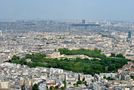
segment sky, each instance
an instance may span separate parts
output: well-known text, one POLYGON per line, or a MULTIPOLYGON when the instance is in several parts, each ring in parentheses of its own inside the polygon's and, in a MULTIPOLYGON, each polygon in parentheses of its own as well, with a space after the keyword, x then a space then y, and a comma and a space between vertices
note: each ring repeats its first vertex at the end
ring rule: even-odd
POLYGON ((46 20, 49 19, 54 20, 75 19, 81 19, 106 20, 115 20, 130 21, 134 21, 134 0, 0 0, 0 20, 26 20, 33 19, 31 20, 40 19, 46 20))

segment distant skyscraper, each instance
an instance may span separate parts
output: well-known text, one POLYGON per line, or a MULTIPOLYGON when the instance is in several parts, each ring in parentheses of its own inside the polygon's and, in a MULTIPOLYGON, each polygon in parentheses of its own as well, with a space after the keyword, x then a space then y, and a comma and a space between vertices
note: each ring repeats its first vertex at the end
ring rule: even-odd
POLYGON ((85 24, 85 20, 82 20, 82 24, 85 24))
POLYGON ((0 30, 0 36, 2 36, 2 30, 0 30))
POLYGON ((131 44, 132 44, 132 32, 130 31, 128 31, 127 41, 131 44))
POLYGON ((131 39, 132 36, 131 33, 132 35, 131 31, 128 31, 128 39, 131 39))

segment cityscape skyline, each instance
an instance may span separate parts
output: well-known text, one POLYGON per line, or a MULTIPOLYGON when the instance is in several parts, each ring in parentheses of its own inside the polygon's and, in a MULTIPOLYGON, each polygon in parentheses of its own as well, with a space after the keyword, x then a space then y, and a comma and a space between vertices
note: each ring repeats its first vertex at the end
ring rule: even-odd
POLYGON ((0 0, 0 90, 134 90, 134 11, 133 13, 134 5, 133 6, 134 0, 0 0))

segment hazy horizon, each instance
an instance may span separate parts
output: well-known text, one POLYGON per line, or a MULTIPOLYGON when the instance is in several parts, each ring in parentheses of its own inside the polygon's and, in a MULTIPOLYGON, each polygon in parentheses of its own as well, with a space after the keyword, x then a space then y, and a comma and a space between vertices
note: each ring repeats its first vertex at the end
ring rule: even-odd
POLYGON ((133 13, 134 5, 134 0, 54 0, 56 1, 52 0, 0 0, 0 10, 1 14, 0 16, 0 20, 36 20, 40 19, 47 20, 51 19, 52 20, 58 20, 75 19, 81 19, 106 20, 133 21, 134 19, 134 11, 133 13))

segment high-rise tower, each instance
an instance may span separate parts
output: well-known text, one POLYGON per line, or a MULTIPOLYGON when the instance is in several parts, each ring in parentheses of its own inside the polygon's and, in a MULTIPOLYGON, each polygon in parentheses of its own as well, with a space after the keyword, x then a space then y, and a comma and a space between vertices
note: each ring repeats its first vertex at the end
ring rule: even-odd
POLYGON ((132 35, 132 32, 130 31, 128 31, 128 39, 131 39, 132 35))

